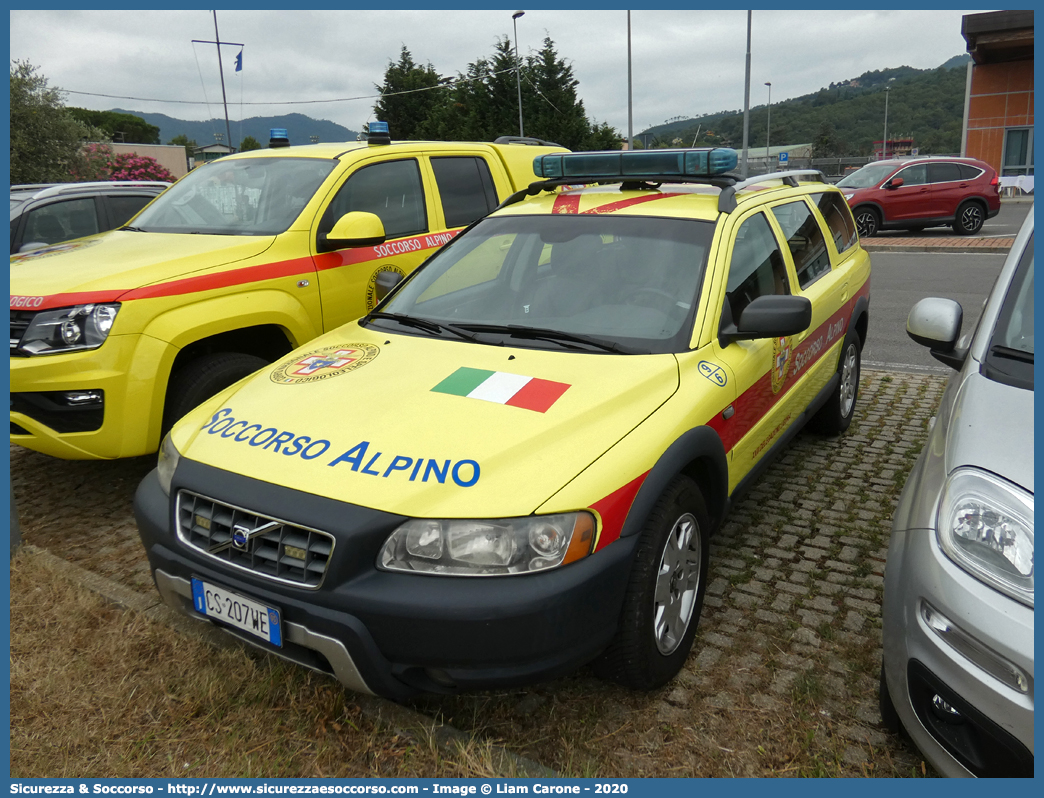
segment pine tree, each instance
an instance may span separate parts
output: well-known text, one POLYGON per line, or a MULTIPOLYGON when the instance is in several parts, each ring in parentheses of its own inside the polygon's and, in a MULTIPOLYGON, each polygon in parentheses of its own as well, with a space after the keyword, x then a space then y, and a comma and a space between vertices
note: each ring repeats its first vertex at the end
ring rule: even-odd
POLYGON ((383 95, 373 108, 376 119, 387 122, 393 139, 406 140, 430 139, 438 137, 438 121, 441 116, 441 108, 447 101, 447 90, 438 88, 446 82, 430 64, 421 67, 415 63, 408 48, 403 45, 398 62, 390 62, 384 76, 384 83, 376 87, 383 95))

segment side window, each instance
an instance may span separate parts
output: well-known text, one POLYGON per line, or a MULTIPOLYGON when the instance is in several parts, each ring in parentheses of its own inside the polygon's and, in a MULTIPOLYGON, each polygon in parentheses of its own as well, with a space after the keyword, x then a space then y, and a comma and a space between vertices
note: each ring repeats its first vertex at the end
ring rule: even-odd
POLYGON ((789 294, 785 265, 778 243, 764 214, 758 213, 742 223, 738 231, 730 262, 726 292, 733 320, 738 322, 740 315, 750 302, 759 296, 789 294))
POLYGON ((923 185, 928 183, 927 172, 927 164, 920 164, 905 168, 899 172, 895 176, 903 179, 905 186, 923 185))
POLYGON ((928 165, 928 171, 930 182, 935 183, 954 181, 961 179, 960 171, 957 164, 950 162, 932 163, 928 165))
POLYGON ((794 262, 799 284, 804 289, 822 275, 830 271, 830 259, 821 229, 814 212, 801 200, 774 207, 772 210, 785 236, 794 262))
POLYGON ((842 253, 856 243, 857 235, 851 210, 840 193, 831 192, 811 195, 811 199, 818 207, 826 222, 838 253, 842 253))
POLYGON ((143 208, 155 196, 129 195, 122 195, 118 196, 107 196, 107 200, 111 221, 114 227, 119 227, 123 225, 143 208))
POLYGON ((451 228, 465 226, 495 209, 497 198, 490 170, 485 160, 479 157, 444 157, 430 159, 436 179, 447 227, 451 228))
POLYGON ((961 180, 973 180, 983 174, 983 170, 968 164, 957 164, 959 171, 961 180))
POLYGON ((99 232, 94 197, 53 203, 30 211, 27 218, 25 232, 22 239, 23 244, 33 242, 51 244, 74 238, 78 238, 99 232))
POLYGON ((417 162, 411 159, 407 160, 384 162, 364 167, 356 172, 343 184, 324 215, 319 227, 319 233, 328 233, 339 218, 345 214, 354 211, 362 211, 376 214, 382 220, 387 238, 394 238, 428 232, 422 180, 417 162))

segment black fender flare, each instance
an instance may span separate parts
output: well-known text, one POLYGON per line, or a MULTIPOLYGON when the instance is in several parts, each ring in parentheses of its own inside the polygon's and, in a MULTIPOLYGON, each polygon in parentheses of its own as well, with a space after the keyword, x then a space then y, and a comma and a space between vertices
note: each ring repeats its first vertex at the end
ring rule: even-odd
POLYGON ((854 218, 858 210, 865 207, 874 210, 883 224, 887 221, 883 207, 875 201, 866 200, 858 203, 855 207, 850 209, 854 218))
MULTIPOLYGON (((848 323, 842 350, 846 348, 853 335, 859 336, 859 347, 861 351, 865 344, 869 321, 869 298, 866 294, 857 299, 848 323)), ((838 370, 842 367, 839 359, 838 370)))
POLYGON ((696 479, 703 493, 711 519, 713 532, 723 520, 728 502, 728 463, 723 443, 717 432, 706 425, 690 429, 678 437, 666 450, 648 473, 628 511, 620 536, 622 538, 638 534, 656 503, 674 477, 680 473, 687 473, 696 479))

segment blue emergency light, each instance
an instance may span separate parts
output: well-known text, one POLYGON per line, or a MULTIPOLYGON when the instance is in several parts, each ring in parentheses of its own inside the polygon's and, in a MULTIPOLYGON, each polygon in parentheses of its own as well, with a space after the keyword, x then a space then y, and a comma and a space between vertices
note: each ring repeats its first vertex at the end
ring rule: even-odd
POLYGON ((738 157, 736 151, 729 148, 692 148, 688 149, 564 153, 543 155, 535 158, 533 166, 536 176, 546 179, 597 179, 616 178, 625 179, 707 177, 724 174, 737 167, 738 157))
POLYGON ((375 145, 379 146, 388 145, 391 143, 389 124, 384 121, 373 121, 368 124, 367 131, 367 141, 371 146, 375 145))

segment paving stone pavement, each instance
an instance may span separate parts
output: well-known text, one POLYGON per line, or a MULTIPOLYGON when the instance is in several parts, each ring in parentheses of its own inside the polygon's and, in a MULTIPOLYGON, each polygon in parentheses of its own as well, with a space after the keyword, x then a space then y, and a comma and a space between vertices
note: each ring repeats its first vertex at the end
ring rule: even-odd
MULTIPOLYGON (((650 722, 630 718, 633 733, 655 736, 656 728, 700 716, 708 733, 728 734, 730 719, 763 712, 766 722, 788 724, 797 715, 809 715, 817 739, 808 743, 844 773, 856 776, 879 767, 883 749, 896 770, 912 772, 920 760, 883 731, 877 709, 877 671, 880 655, 880 606, 891 515, 907 474, 922 447, 946 380, 936 375, 863 370, 855 419, 848 433, 833 439, 802 432, 735 508, 712 543, 708 593, 693 652, 681 674, 670 686, 631 706, 650 722)), ((154 457, 112 462, 61 461, 11 446, 11 478, 24 541, 131 588, 151 594, 154 590, 130 506, 136 486, 154 464, 154 457)), ((760 775, 753 750, 737 752, 723 775, 760 775)), ((559 681, 509 700, 555 706, 559 681)), ((448 715, 456 727, 469 730, 436 698, 421 708, 448 715)), ((592 734, 617 722, 611 700, 592 734)), ((526 749, 520 752, 558 770, 561 765, 526 749)), ((637 768, 643 766, 632 745, 622 755, 637 768)), ((523 723, 539 723, 543 712, 527 709, 523 723)), ((581 693, 604 688, 587 686, 593 679, 581 678, 581 693)), ((651 763, 657 755, 653 744, 648 757, 651 763)))

